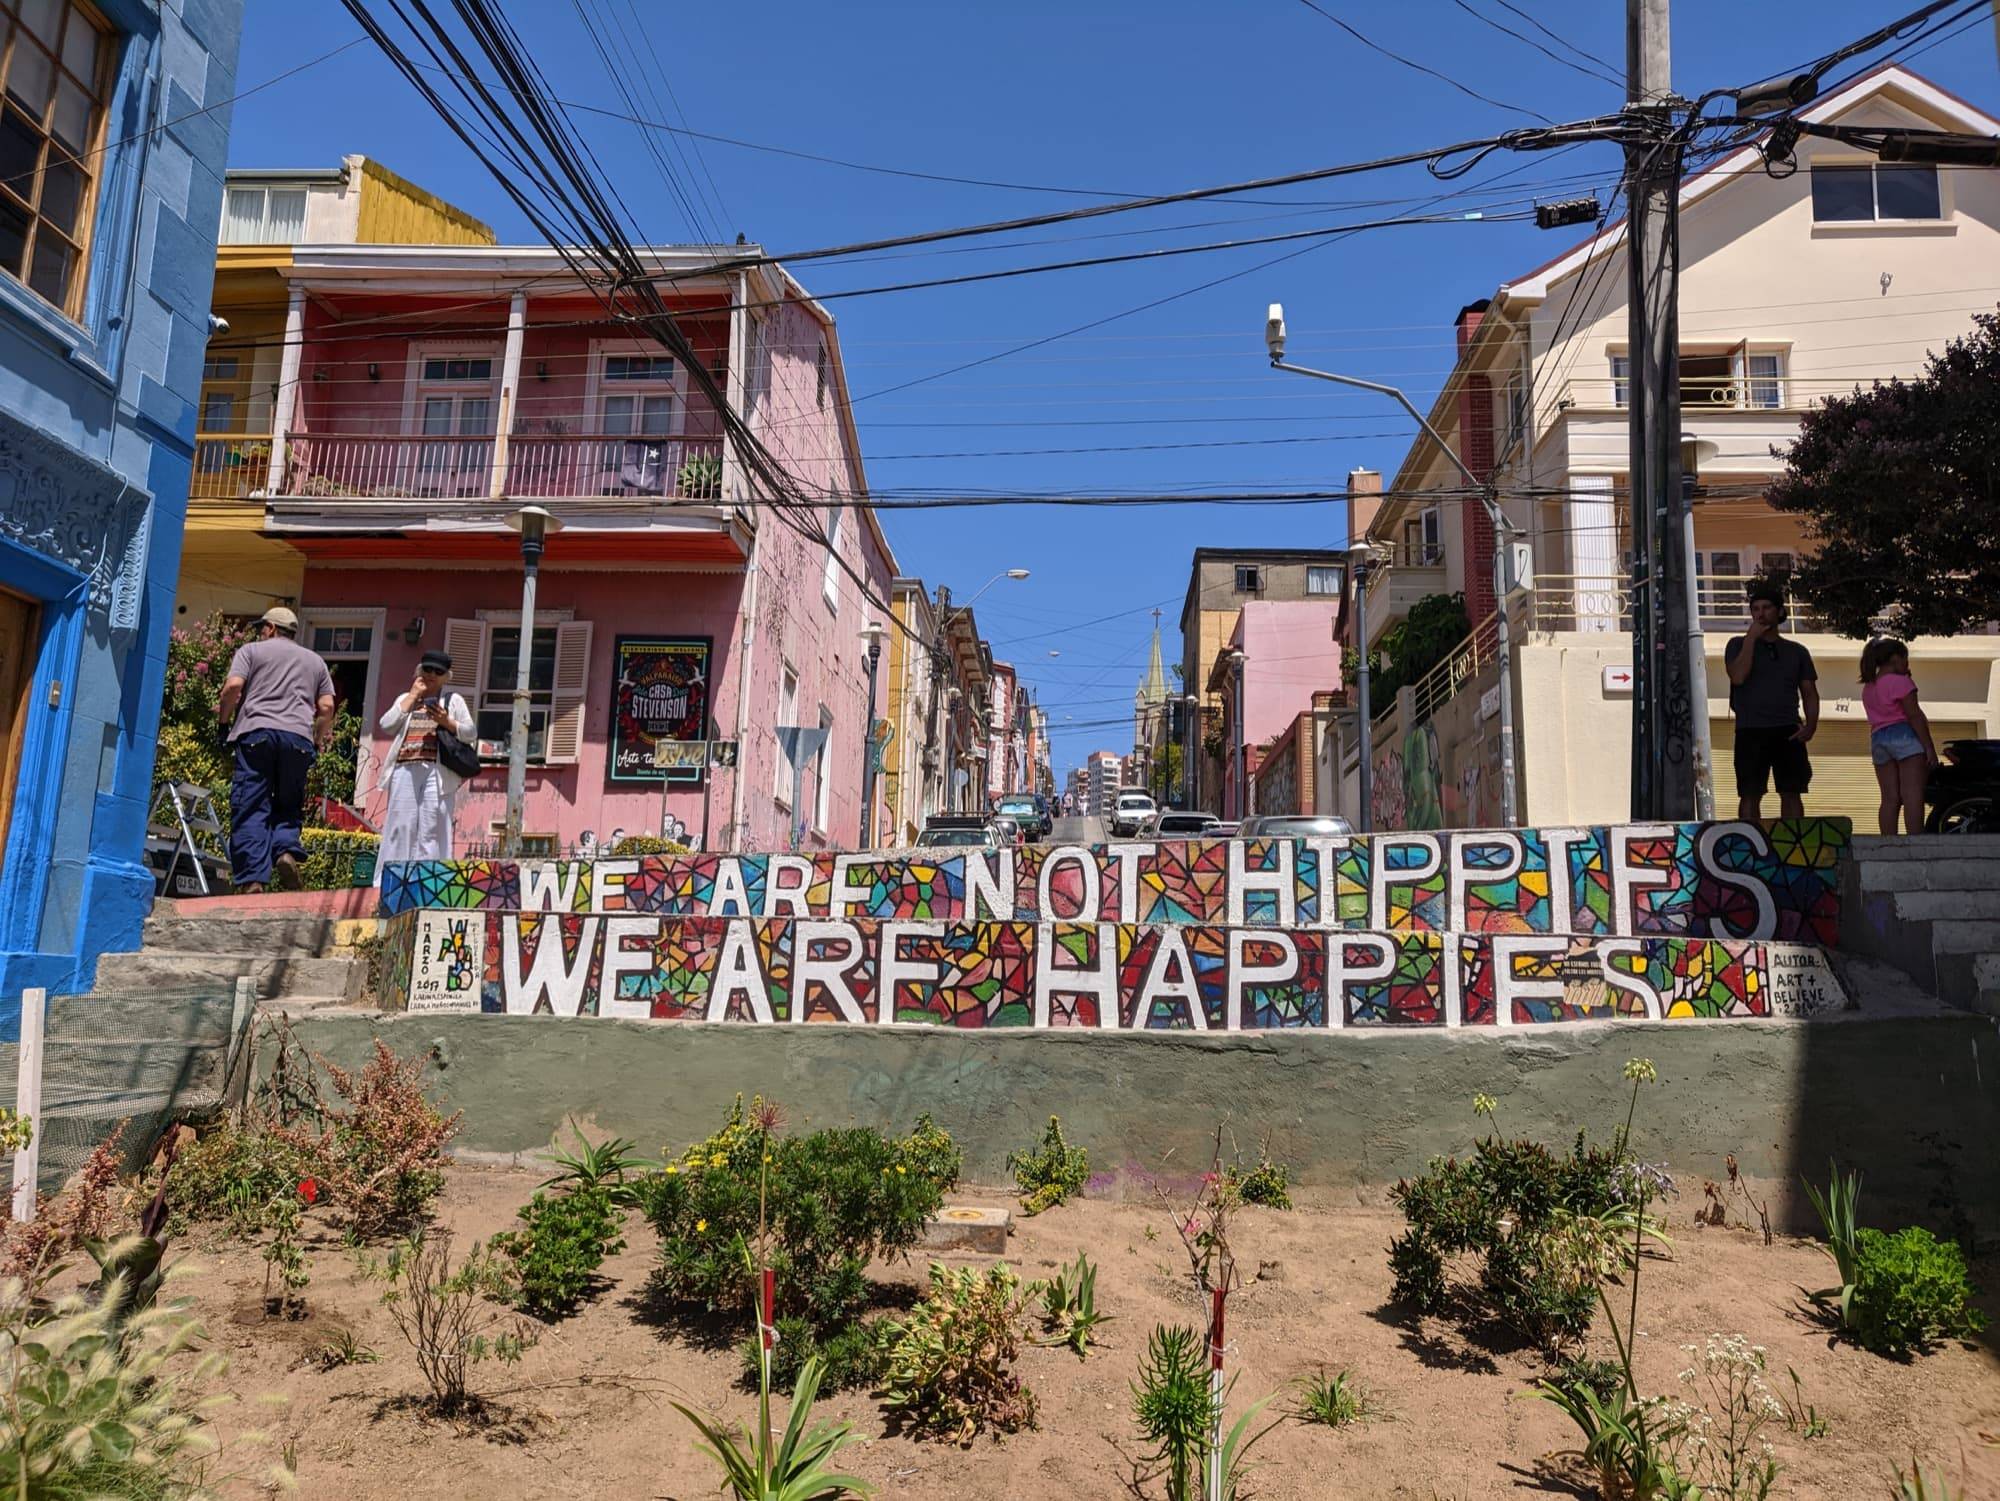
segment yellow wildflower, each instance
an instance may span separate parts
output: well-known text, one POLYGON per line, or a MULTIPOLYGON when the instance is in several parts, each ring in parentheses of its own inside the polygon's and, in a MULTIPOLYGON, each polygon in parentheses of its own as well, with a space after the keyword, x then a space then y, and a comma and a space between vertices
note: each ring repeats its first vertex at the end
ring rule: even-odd
POLYGON ((704 1233, 707 1227, 707 1221, 703 1218, 697 1221, 695 1228, 697 1234, 704 1233))
POLYGON ((895 1168, 896 1175, 906 1175, 906 1170, 904 1166, 898 1163, 895 1168))
POLYGON ((720 1168, 727 1165, 727 1158, 725 1154, 717 1153, 712 1157, 710 1165, 716 1168, 720 1168))

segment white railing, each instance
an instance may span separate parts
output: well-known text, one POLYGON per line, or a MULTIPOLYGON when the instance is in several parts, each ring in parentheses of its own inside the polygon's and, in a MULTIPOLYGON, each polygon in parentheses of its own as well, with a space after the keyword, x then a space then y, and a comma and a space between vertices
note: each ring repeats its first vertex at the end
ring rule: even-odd
POLYGON ((271 439, 268 434, 197 434, 190 483, 190 498, 198 500, 243 500, 263 489, 267 481, 271 439))
MULTIPOLYGON (((1537 574, 1532 590, 1516 608, 1527 628, 1550 632, 1629 632, 1634 591, 1627 580, 1585 576, 1537 574)), ((1723 631, 1741 627, 1747 620, 1747 589, 1751 583, 1771 581, 1747 575, 1704 575, 1698 578, 1696 596, 1702 630, 1723 631)), ((1788 627, 1794 631, 1822 629, 1824 620, 1783 583, 1789 610, 1788 627)))
MULTIPOLYGON (((1832 396, 1846 396, 1858 385, 1865 389, 1876 375, 1793 377, 1788 375, 1684 377, 1680 383, 1682 408, 1690 416, 1706 411, 1745 411, 1796 412, 1832 396)), ((1629 402, 1630 381, 1606 377, 1567 379, 1557 390, 1556 410, 1624 410, 1629 402)))
MULTIPOLYGON (((1481 620, 1451 654, 1410 685, 1414 701, 1412 725, 1427 719, 1466 683, 1497 658, 1497 613, 1491 613, 1481 620)), ((1400 695, 1387 695, 1384 701, 1373 707, 1373 717, 1379 720, 1394 709, 1400 695)))
POLYGON ((722 467, 720 438, 636 438, 598 435, 516 436, 510 439, 507 494, 517 497, 604 497, 627 496, 704 501, 720 496, 722 467))
MULTIPOLYGON (((722 440, 584 435, 515 435, 508 440, 504 493, 508 498, 635 497, 704 501, 720 496, 722 440)), ((335 498, 484 498, 491 494, 496 440, 491 436, 295 434, 289 441, 283 494, 335 498)))
POLYGON ((494 441, 492 436, 409 436, 293 434, 288 443, 284 494, 314 497, 361 498, 427 497, 478 498, 490 494, 494 441))

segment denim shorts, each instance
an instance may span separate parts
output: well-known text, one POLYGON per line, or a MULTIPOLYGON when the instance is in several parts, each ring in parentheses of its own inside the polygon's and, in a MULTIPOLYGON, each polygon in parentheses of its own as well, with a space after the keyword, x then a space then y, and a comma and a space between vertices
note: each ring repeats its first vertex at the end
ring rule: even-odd
POLYGON ((1872 730, 1870 742, 1871 758, 1875 765, 1885 765, 1925 754, 1923 742, 1907 722, 1898 722, 1872 730))

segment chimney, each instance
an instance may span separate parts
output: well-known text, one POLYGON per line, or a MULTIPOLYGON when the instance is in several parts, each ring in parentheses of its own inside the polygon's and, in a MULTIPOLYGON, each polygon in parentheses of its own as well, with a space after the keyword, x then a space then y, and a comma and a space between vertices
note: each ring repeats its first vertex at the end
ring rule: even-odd
MULTIPOLYGON (((1495 457, 1491 380, 1485 374, 1470 374, 1460 381, 1457 404, 1459 454, 1470 471, 1484 479, 1490 475, 1495 457)), ((1494 541, 1491 524, 1480 505, 1462 504, 1458 506, 1467 607, 1470 618, 1476 625, 1494 610, 1495 600, 1492 579, 1494 541)), ((1460 358, 1480 327, 1491 302, 1487 298, 1462 307, 1455 323, 1460 358)))
POLYGON ((1346 484, 1348 495, 1348 546, 1352 548, 1362 543, 1381 507, 1382 479, 1380 472, 1371 469, 1358 468, 1348 472, 1346 484))
POLYGON ((1482 298, 1461 308, 1455 322, 1457 334, 1457 345, 1461 350, 1469 343, 1481 324, 1490 304, 1490 299, 1482 298))

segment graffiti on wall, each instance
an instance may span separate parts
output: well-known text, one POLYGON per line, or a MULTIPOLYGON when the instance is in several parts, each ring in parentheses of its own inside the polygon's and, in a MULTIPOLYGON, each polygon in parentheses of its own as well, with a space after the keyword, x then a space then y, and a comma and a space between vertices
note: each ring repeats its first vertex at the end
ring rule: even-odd
POLYGON ((1844 1003, 1825 956, 1811 946, 1749 940, 1320 930, 1079 922, 774 919, 427 910, 393 919, 387 941, 417 956, 396 1003, 414 1010, 750 1023, 833 1022, 979 1028, 1224 1031, 1380 1027, 1500 1027, 1611 1019, 1719 1019, 1809 1015, 1844 1003))
POLYGON ((1398 714, 1377 726, 1372 811, 1376 827, 1413 830, 1476 829, 1501 823, 1501 743, 1498 732, 1497 685, 1480 690, 1481 679, 1474 679, 1427 718, 1405 729, 1398 714))
POLYGON ((1029 846, 939 855, 717 854, 559 862, 453 861, 386 866, 381 903, 385 917, 421 908, 672 916, 1268 926, 1390 931, 1705 937, 1838 943, 1841 874, 1851 839, 1846 819, 1804 819, 1763 826, 1740 822, 1417 833, 1307 839, 1134 842, 1103 846, 1029 846))

